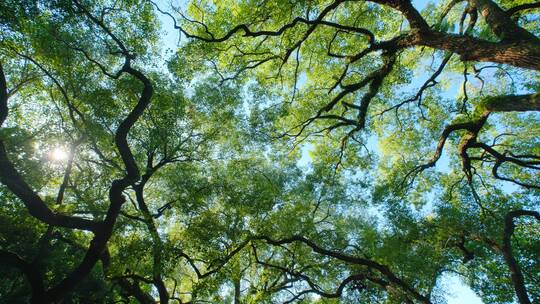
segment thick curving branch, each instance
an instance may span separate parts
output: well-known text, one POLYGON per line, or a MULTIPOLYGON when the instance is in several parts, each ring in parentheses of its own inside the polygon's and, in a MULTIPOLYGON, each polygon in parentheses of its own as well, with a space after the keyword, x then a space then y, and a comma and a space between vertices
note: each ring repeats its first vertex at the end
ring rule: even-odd
POLYGON ((436 49, 448 51, 459 55, 461 61, 471 61, 500 63, 533 70, 540 70, 540 42, 526 40, 518 42, 510 41, 492 42, 463 35, 445 33, 436 31, 423 32, 412 32, 396 38, 395 43, 402 48, 408 48, 416 46, 424 46, 436 49))
POLYGON ((132 283, 127 277, 121 277, 117 278, 112 278, 128 296, 133 296, 139 303, 144 304, 156 304, 155 300, 148 294, 142 290, 139 284, 139 280, 135 279, 134 278, 132 283))
POLYGON ((93 22, 115 41, 125 59, 125 63, 120 73, 125 72, 140 81, 143 86, 142 92, 136 105, 122 121, 115 133, 115 144, 125 165, 126 175, 122 178, 113 181, 109 191, 109 198, 110 204, 104 220, 97 230, 81 263, 66 277, 55 286, 48 290, 46 293, 44 301, 51 302, 60 300, 69 292, 75 288, 88 274, 102 255, 108 241, 112 234, 116 220, 120 213, 121 208, 125 200, 123 193, 125 189, 139 179, 140 175, 137 165, 127 141, 127 137, 130 130, 140 117, 149 104, 153 94, 153 89, 151 81, 141 72, 131 66, 131 59, 135 57, 129 53, 124 45, 112 32, 105 24, 96 18, 85 8, 78 1, 74 1, 75 4, 87 18, 93 22))
POLYGON ((45 290, 43 284, 42 278, 38 270, 30 263, 24 260, 23 258, 16 254, 5 250, 0 249, 0 263, 9 266, 17 268, 25 275, 31 287, 32 291, 32 303, 39 303, 39 299, 43 297, 45 290))
POLYGON ((7 118, 9 110, 7 100, 8 102, 8 91, 7 84, 5 76, 3 69, 2 63, 0 61, 0 128, 4 122, 7 118))
POLYGON ((520 13, 525 10, 530 10, 540 8, 540 2, 535 2, 537 3, 530 3, 518 5, 507 10, 506 13, 509 16, 520 13))
POLYGON ((116 133, 115 138, 116 144, 125 162, 127 174, 124 178, 113 181, 109 193, 110 204, 104 220, 92 241, 90 246, 83 260, 76 269, 56 286, 47 291, 47 296, 52 300, 57 300, 62 298, 65 294, 73 289, 91 270, 98 260, 108 241, 111 236, 117 218, 120 213, 121 207, 125 201, 123 191, 132 183, 139 178, 138 169, 126 139, 128 132, 138 119, 151 100, 153 90, 149 79, 147 78, 139 71, 127 66, 125 68, 127 73, 131 74, 140 79, 144 86, 143 91, 136 106, 121 123, 116 133))
POLYGON ((488 0, 469 0, 469 3, 475 7, 481 14, 488 25, 496 35, 504 41, 532 41, 539 42, 538 38, 518 25, 515 21, 510 18, 509 14, 499 7, 494 1, 488 0))
POLYGON ((540 213, 535 211, 523 210, 515 210, 507 213, 505 217, 505 226, 504 230, 502 251, 503 251, 504 258, 510 270, 512 282, 518 299, 520 304, 531 304, 531 301, 528 296, 523 275, 521 270, 512 252, 511 238, 515 228, 514 220, 519 217, 528 216, 534 217, 538 221, 540 222, 540 213))

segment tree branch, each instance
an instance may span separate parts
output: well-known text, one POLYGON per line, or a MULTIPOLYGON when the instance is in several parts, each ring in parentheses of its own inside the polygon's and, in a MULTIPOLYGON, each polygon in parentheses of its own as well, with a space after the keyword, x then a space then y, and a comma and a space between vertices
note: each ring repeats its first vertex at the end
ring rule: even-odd
POLYGON ((32 264, 27 262, 22 258, 16 254, 5 250, 0 249, 0 263, 9 266, 17 268, 25 275, 31 287, 32 291, 32 299, 31 303, 40 303, 39 301, 44 295, 44 289, 43 282, 38 270, 34 268, 32 264))
POLYGON ((530 3, 518 5, 507 10, 506 13, 509 16, 511 16, 520 12, 524 10, 529 10, 533 9, 540 8, 540 2, 535 2, 537 3, 530 3))
POLYGON ((430 299, 421 294, 403 280, 399 278, 386 266, 369 259, 351 256, 335 251, 322 248, 315 243, 301 236, 292 236, 292 237, 279 240, 275 240, 265 236, 255 236, 253 240, 262 240, 272 245, 279 245, 288 244, 296 242, 299 242, 304 244, 311 248, 314 252, 348 263, 358 265, 362 265, 372 269, 376 270, 382 274, 392 283, 398 286, 405 291, 413 296, 417 300, 422 303, 430 304, 431 303, 430 299))
POLYGON ((505 225, 503 239, 503 245, 502 249, 505 260, 510 270, 512 282, 518 299, 521 304, 530 304, 531 302, 528 296, 523 275, 519 266, 512 253, 511 239, 515 226, 514 219, 523 216, 531 216, 540 222, 540 213, 534 211, 522 210, 515 210, 507 213, 505 217, 505 225))

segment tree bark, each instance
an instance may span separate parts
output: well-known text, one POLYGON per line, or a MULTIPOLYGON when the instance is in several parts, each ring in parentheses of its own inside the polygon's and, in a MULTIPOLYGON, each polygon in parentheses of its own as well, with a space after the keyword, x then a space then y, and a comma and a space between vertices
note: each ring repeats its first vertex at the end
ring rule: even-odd
POLYGON ((462 61, 472 61, 500 63, 532 70, 540 70, 540 43, 534 41, 508 42, 492 42, 474 38, 468 36, 451 34, 435 31, 427 32, 411 32, 410 34, 400 37, 396 40, 398 47, 425 46, 458 54, 462 61))
POLYGON ((540 215, 538 212, 523 210, 516 210, 508 213, 505 217, 505 225, 503 239, 503 245, 502 249, 505 260, 509 268, 513 285, 520 304, 530 304, 531 302, 528 296, 523 275, 519 266, 512 252, 511 241, 515 226, 514 219, 521 216, 533 216, 540 222, 540 215))
POLYGON ((234 304, 240 304, 241 295, 241 291, 240 278, 235 278, 234 281, 234 304))

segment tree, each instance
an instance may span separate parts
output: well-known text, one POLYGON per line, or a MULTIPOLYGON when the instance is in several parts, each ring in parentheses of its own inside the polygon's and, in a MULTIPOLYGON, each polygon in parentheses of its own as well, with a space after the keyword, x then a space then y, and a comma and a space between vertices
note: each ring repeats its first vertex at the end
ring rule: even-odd
POLYGON ((0 61, 0 221, 0 297, 11 303, 104 302, 177 303, 289 303, 294 302, 317 303, 442 303, 441 277, 448 272, 457 273, 489 303, 530 303, 540 300, 540 215, 538 211, 540 145, 538 139, 540 44, 537 5, 515 1, 472 0, 428 3, 421 13, 410 1, 193 1, 183 8, 151 1, 9 1, 0 5, 1 44, 0 61), (170 55, 162 45, 167 19, 186 40, 170 55))

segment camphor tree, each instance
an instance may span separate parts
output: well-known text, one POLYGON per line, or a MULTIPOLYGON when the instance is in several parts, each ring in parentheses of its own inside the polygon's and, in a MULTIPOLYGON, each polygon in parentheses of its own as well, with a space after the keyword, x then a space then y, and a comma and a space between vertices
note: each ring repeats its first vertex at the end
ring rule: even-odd
POLYGON ((418 3, 404 1, 199 1, 172 3, 163 1, 9 0, 0 4, 0 221, 0 298, 7 303, 429 303, 444 303, 444 275, 458 274, 487 303, 533 303, 540 300, 539 121, 540 41, 538 3, 482 0, 418 3), (165 51, 163 29, 176 30, 184 40, 172 54, 165 51))

